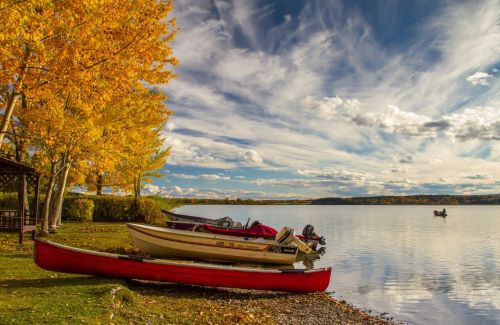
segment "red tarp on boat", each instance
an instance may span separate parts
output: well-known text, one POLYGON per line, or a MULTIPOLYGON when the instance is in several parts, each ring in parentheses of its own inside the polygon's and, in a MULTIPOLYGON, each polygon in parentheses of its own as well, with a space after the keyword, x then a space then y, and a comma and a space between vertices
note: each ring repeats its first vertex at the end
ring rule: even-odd
POLYGON ((203 227, 205 231, 218 234, 234 236, 247 237, 254 237, 275 238, 278 231, 273 228, 262 224, 255 225, 248 228, 238 229, 232 229, 222 228, 204 224, 203 227))

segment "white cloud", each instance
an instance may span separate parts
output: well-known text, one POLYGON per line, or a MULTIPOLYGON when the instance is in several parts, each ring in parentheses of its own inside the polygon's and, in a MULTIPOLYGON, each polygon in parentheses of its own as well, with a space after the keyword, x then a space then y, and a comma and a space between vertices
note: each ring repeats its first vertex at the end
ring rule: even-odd
POLYGON ((500 140, 500 110, 489 107, 479 107, 467 108, 461 113, 456 113, 449 115, 444 115, 440 120, 434 120, 428 116, 416 114, 412 112, 406 112, 393 105, 389 105, 383 113, 377 114, 371 112, 359 113, 354 113, 357 111, 358 101, 354 108, 345 109, 342 99, 337 97, 333 98, 328 98, 321 102, 316 101, 309 96, 305 101, 306 105, 313 107, 318 111, 317 117, 320 118, 332 119, 336 117, 343 120, 346 123, 353 123, 361 127, 377 127, 391 133, 417 137, 427 136, 434 137, 438 135, 440 131, 445 131, 446 135, 455 139, 466 140, 474 139, 487 140, 500 140))
POLYGON ((489 107, 475 107, 466 109, 461 113, 454 114, 444 117, 444 121, 448 122, 450 126, 447 133, 453 137, 463 140, 475 139, 488 140, 500 140, 500 110, 489 107))
POLYGON ((308 176, 312 176, 317 178, 337 180, 356 181, 364 181, 372 178, 371 174, 365 173, 360 173, 343 170, 337 171, 339 170, 326 169, 321 170, 299 170, 296 172, 300 175, 308 176))
MULTIPOLYGON (((251 2, 240 3, 216 2, 217 14, 211 12, 210 3, 192 0, 177 4, 175 10, 180 29, 174 48, 181 61, 177 79, 164 88, 169 96, 169 107, 176 112, 170 120, 176 126, 166 138, 172 147, 171 164, 233 169, 248 165, 262 169, 297 170, 345 170, 362 175, 372 174, 373 179, 364 180, 366 191, 376 191, 382 181, 391 181, 395 192, 398 185, 397 175, 419 180, 419 184, 435 184, 442 175, 451 182, 461 184, 457 176, 463 165, 471 169, 474 164, 490 172, 494 162, 500 160, 500 121, 500 81, 492 76, 471 75, 471 71, 490 71, 500 60, 500 6, 497 0, 465 3, 447 2, 435 13, 422 21, 408 47, 388 50, 378 43, 373 30, 358 12, 344 18, 339 2, 319 7, 317 3, 308 2, 298 16, 283 19, 281 24, 268 27, 263 23, 270 10, 251 2), (463 81, 474 76, 469 83, 488 81, 489 87, 472 87, 463 81), (412 153, 411 159, 406 159, 405 153, 412 153)), ((481 187, 488 180, 475 179, 481 187)))
POLYGON ((391 132, 406 135, 422 135, 421 126, 431 120, 429 117, 410 112, 401 111, 397 106, 390 105, 382 115, 378 116, 376 122, 380 127, 385 129, 391 132))
POLYGON ((469 174, 460 173, 459 176, 460 176, 467 179, 476 180, 486 180, 493 179, 492 175, 487 173, 483 173, 469 174))
POLYGON ((223 176, 216 174, 203 174, 199 175, 183 174, 173 174, 170 176, 183 179, 192 179, 210 181, 227 181, 231 179, 231 178, 227 176, 223 176))
POLYGON ((177 127, 173 122, 169 121, 166 125, 166 130, 170 131, 170 132, 175 130, 177 127))
POLYGON ((184 193, 183 189, 181 187, 177 186, 174 186, 172 190, 174 194, 181 195, 184 193))
POLYGON ((203 189, 185 188, 177 186, 171 187, 157 187, 145 186, 143 192, 147 195, 158 195, 164 197, 204 198, 215 199, 223 199, 227 198, 234 199, 238 198, 245 199, 293 199, 304 198, 304 195, 298 195, 295 193, 281 193, 261 191, 255 191, 231 189, 219 189, 217 188, 203 189))
POLYGON ((235 166, 227 161, 223 158, 229 157, 232 150, 228 150, 229 145, 221 143, 217 144, 213 144, 211 140, 198 138, 197 140, 189 137, 184 137, 180 135, 176 135, 167 137, 166 144, 171 146, 171 155, 169 159, 169 164, 176 165, 183 165, 200 166, 216 168, 230 168, 235 166), (221 147, 224 148, 225 155, 217 155, 221 147))
POLYGON ((164 188, 161 187, 156 185, 150 184, 145 184, 142 189, 142 193, 145 195, 155 195, 164 196, 165 193, 166 195, 164 188))
POLYGON ((316 100, 311 96, 307 96, 303 101, 303 106, 308 110, 312 112, 315 118, 321 118, 331 120, 338 116, 345 117, 351 117, 355 115, 359 109, 359 101, 356 99, 350 99, 344 100, 339 97, 325 97, 321 100, 316 100))
POLYGON ((246 152, 245 152, 243 156, 244 161, 248 164, 253 165, 259 165, 263 163, 263 160, 259 154, 259 153, 254 150, 250 150, 246 152))
POLYGON ((407 155, 403 156, 405 157, 400 158, 399 162, 402 163, 406 164, 410 164, 415 162, 415 155, 409 154, 407 155))
POLYGON ((483 72, 476 72, 476 73, 467 77, 466 80, 470 82, 471 84, 475 86, 477 85, 486 86, 490 85, 490 79, 495 77, 492 76, 487 73, 483 72))

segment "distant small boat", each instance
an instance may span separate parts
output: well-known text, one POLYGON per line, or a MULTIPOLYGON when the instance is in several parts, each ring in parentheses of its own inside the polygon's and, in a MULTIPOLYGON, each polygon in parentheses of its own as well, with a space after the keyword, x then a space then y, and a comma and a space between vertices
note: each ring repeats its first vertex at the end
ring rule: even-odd
POLYGON ((274 240, 268 240, 261 238, 255 238, 231 236, 158 227, 138 224, 128 223, 128 230, 134 244, 140 251, 155 257, 175 257, 216 261, 222 261, 245 262, 279 264, 283 265, 288 264, 293 264, 296 260, 298 248, 293 245, 282 245, 274 240))
POLYGON ((435 216, 446 217, 447 215, 446 209, 444 209, 441 211, 435 210, 433 211, 434 215, 435 216))
POLYGON ((294 292, 310 292, 325 291, 329 284, 331 275, 331 267, 311 270, 299 269, 270 269, 239 267, 157 259, 140 256, 121 255, 87 250, 71 247, 35 238, 34 260, 39 267, 50 271, 79 274, 130 279, 137 279, 217 287, 229 287, 249 289, 294 292))

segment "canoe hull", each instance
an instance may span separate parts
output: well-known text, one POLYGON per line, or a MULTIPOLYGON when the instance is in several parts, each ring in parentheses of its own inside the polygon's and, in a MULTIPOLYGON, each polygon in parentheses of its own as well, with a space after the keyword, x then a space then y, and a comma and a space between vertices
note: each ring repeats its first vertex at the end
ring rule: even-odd
POLYGON ((83 250, 49 242, 44 240, 36 239, 34 259, 36 264, 43 269, 59 272, 109 277, 169 282, 194 285, 279 291, 296 292, 314 292, 326 290, 329 284, 331 273, 331 268, 325 268, 313 270, 272 270, 244 268, 153 259, 142 259, 142 258, 83 250))
POLYGON ((252 239, 195 232, 161 228, 134 224, 127 224, 129 233, 135 247, 142 252, 155 257, 175 257, 216 261, 246 262, 284 265, 295 263, 297 256, 297 247, 291 247, 281 246, 272 241, 267 241, 260 239, 252 239))

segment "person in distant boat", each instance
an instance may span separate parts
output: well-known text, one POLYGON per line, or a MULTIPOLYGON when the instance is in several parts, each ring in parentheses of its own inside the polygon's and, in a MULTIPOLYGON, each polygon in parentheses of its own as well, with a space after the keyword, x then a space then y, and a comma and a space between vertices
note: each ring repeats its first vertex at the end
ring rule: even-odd
POLYGON ((443 208, 443 211, 442 211, 445 216, 446 214, 446 210, 447 209, 443 208))

